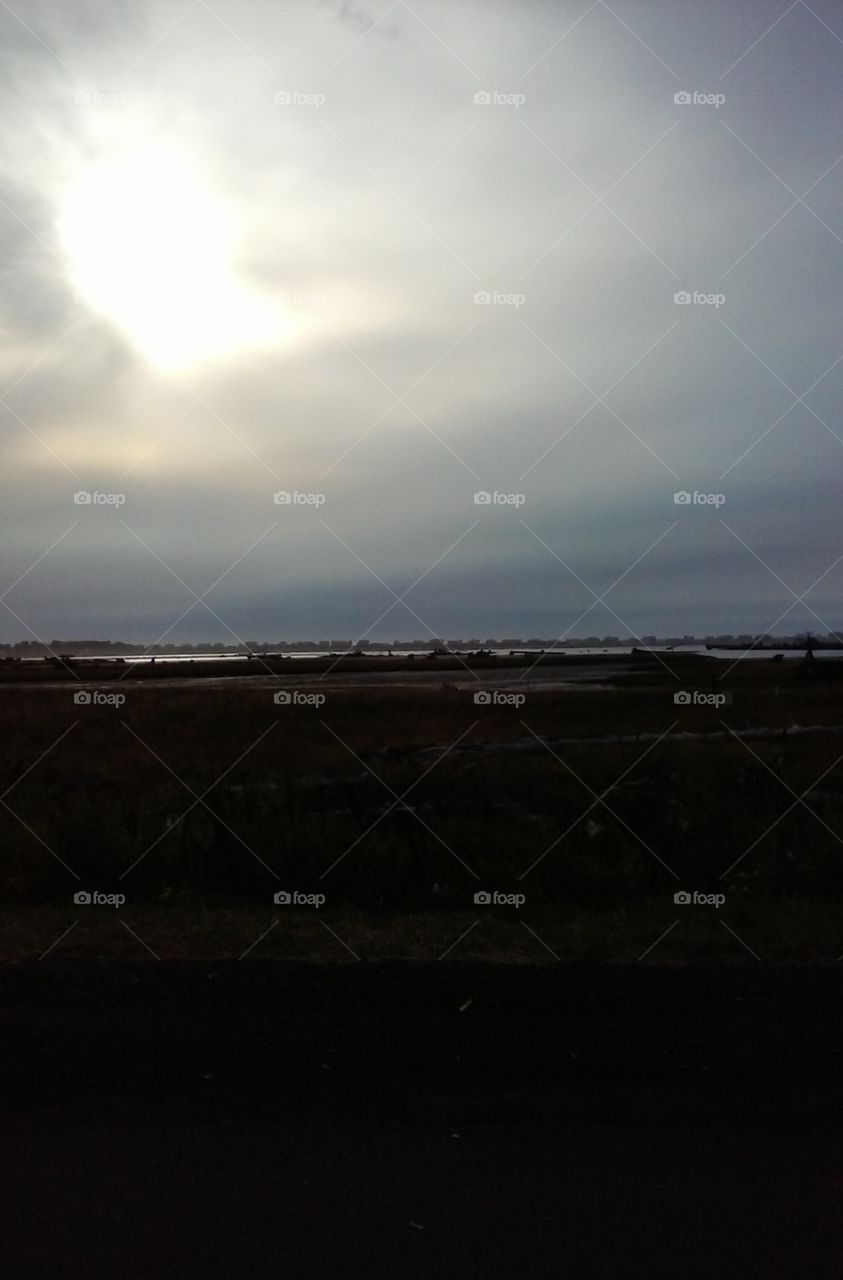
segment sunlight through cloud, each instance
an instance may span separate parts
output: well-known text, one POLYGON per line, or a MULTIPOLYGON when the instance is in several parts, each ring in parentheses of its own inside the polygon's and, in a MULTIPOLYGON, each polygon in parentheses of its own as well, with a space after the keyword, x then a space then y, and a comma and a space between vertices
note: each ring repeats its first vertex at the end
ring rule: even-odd
POLYGON ((280 308, 243 285, 232 266, 237 245, 237 227, 229 210, 203 183, 187 159, 173 147, 150 143, 135 150, 100 159, 80 170, 65 192, 59 218, 59 236, 68 260, 71 282, 80 300, 113 322, 153 366, 165 372, 177 372, 203 362, 286 341, 295 326, 280 308))

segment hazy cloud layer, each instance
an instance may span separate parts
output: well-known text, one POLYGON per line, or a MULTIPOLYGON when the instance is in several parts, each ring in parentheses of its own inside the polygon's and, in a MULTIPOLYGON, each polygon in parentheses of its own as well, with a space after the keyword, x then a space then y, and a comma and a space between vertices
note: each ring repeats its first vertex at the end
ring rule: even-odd
POLYGON ((843 21, 832 0, 806 5, 647 4, 323 0, 314 4, 61 2, 0 8, 0 278, 2 479, 4 640, 76 635, 146 639, 451 636, 740 631, 843 627, 840 527, 843 250, 843 21), (278 491, 325 495, 323 504, 273 502, 278 491), (523 503, 474 503, 476 491, 523 495, 523 503), (722 503, 674 503, 675 492, 722 495, 722 503), (78 506, 80 490, 125 499, 78 506))

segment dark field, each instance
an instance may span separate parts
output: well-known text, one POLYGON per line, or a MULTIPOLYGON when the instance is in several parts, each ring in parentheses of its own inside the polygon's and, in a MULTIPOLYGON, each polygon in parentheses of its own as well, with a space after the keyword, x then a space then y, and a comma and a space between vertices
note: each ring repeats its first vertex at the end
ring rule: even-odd
POLYGON ((495 668, 406 677, 299 674, 286 689, 325 696, 323 705, 274 704, 278 678, 120 681, 123 705, 74 704, 75 683, 9 686, 0 695, 2 914, 0 1121, 7 1179, 0 1207, 0 1236, 15 1278, 44 1277, 418 1276, 835 1277, 843 1244, 841 971, 843 689, 835 666, 677 658, 582 663, 559 670, 495 668), (674 704, 676 689, 729 693, 726 706, 674 704), (475 704, 476 688, 524 693, 524 705, 475 704), (677 890, 724 895, 720 905, 673 903, 677 890), (521 905, 474 903, 479 890, 525 895, 521 905), (77 891, 125 895, 122 906, 73 902, 77 891), (278 890, 324 895, 324 903, 274 903, 278 890))
POLYGON ((843 688, 837 663, 738 662, 667 656, 567 664, 567 685, 553 669, 448 672, 449 681, 348 684, 346 675, 299 676, 285 684, 297 696, 319 694, 324 705, 274 705, 279 680, 118 683, 124 705, 74 705, 75 683, 46 688, 9 685, 0 697, 3 806, 0 810, 4 954, 8 959, 39 956, 55 943, 59 952, 135 956, 236 958, 257 943, 260 958, 435 959, 456 943, 461 958, 637 960, 674 924, 647 961, 835 961, 842 951, 843 688), (728 695, 727 706, 674 705, 678 689, 728 695), (523 693, 524 705, 476 705, 474 691, 523 693), (79 890, 126 896, 122 907, 74 904, 79 890), (720 905, 673 905, 678 890, 726 896, 720 905), (277 891, 324 895, 324 905, 275 905, 277 891), (474 904, 480 891, 525 895, 522 905, 474 904))
POLYGON ((57 1274, 90 1277, 373 1276, 554 1276, 611 1277, 835 1277, 843 1243, 840 976, 821 966, 503 966, 449 961, 432 965, 294 965, 272 962, 138 964, 66 960, 9 966, 0 974, 2 1131, 7 1194, 0 1204, 0 1237, 20 1280, 57 1274))

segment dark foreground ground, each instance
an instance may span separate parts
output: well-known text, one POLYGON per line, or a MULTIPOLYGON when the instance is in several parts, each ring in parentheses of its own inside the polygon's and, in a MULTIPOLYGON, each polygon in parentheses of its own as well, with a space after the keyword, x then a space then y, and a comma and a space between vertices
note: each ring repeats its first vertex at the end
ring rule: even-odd
POLYGON ((843 1271, 843 1029, 840 969, 816 966, 500 966, 474 963, 289 965, 272 961, 130 963, 48 959, 0 969, 3 1200, 0 1240, 9 1277, 265 1277, 432 1276, 489 1277, 839 1277, 843 1271))

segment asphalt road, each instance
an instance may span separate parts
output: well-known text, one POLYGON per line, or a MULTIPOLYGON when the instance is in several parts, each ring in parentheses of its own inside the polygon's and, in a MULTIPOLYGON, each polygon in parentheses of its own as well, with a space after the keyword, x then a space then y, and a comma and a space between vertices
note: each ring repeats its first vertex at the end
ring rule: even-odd
POLYGON ((220 965, 48 961, 9 965, 0 971, 0 1119, 3 1177, 0 1245, 9 1277, 270 1277, 442 1276, 709 1277, 839 1277, 843 1272, 843 1030, 840 971, 834 968, 493 966, 472 964, 291 966, 247 961, 220 965))

